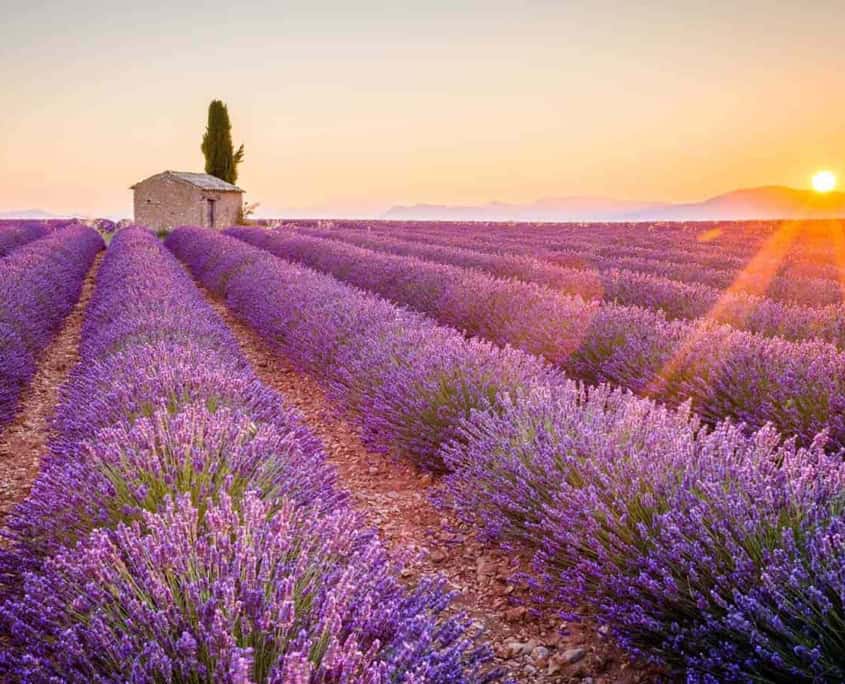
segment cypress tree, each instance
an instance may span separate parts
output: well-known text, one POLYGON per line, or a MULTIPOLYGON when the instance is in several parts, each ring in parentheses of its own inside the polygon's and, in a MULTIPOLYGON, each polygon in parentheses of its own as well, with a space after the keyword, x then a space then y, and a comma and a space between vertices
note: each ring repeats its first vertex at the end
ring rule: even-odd
POLYGON ((244 158, 244 145, 240 146, 235 153, 233 146, 231 132, 231 125, 226 105, 220 100, 213 100, 210 104, 208 110, 208 119, 205 133, 203 137, 201 148, 205 158, 205 172, 232 184, 236 183, 238 172, 238 166, 244 158))

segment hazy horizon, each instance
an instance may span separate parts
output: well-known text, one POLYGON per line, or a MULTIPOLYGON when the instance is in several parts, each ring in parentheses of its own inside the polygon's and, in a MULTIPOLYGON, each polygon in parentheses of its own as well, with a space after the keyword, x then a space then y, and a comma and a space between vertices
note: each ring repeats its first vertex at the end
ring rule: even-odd
POLYGON ((163 6, 113 2, 28 3, 6 10, 0 33, 0 56, 7 76, 0 96, 5 126, 0 163, 8 171, 0 190, 0 210, 40 209, 117 216, 131 208, 131 183, 165 169, 202 170, 200 143, 208 100, 222 97, 230 107, 236 143, 244 142, 247 152, 239 183, 264 213, 373 215, 395 205, 527 203, 549 197, 590 196, 661 202, 697 201, 737 188, 773 185, 807 188, 811 174, 823 167, 845 177, 845 91, 837 87, 845 68, 845 46, 837 34, 845 11, 837 1, 785 6, 769 2, 717 3, 555 3, 546 1, 421 3, 386 8, 376 3, 300 2, 228 4, 216 1, 200 4, 173 2, 163 6))
MULTIPOLYGON (((595 221, 651 222, 656 220, 685 221, 738 220, 808 218, 845 218, 845 192, 839 190, 821 194, 812 190, 791 188, 784 186, 762 186, 757 188, 740 188, 689 203, 665 203, 643 200, 621 200, 617 198, 590 196, 574 196, 542 199, 525 203, 506 203, 494 202, 472 205, 441 205, 430 203, 420 203, 412 205, 393 205, 387 208, 354 209, 288 208, 279 210, 261 207, 253 214, 253 218, 406 220, 459 221, 517 221, 540 222, 595 221)), ((0 218, 50 218, 73 217, 123 219, 132 217, 132 207, 122 213, 49 212, 38 206, 13 210, 0 209, 0 218)))

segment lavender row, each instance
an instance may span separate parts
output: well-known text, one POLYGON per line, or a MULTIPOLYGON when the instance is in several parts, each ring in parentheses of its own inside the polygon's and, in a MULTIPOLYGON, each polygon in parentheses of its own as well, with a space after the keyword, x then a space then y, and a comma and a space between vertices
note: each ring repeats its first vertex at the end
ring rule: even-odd
POLYGON ((39 354, 49 343, 65 318, 69 314, 80 295, 83 280, 103 242, 94 231, 83 227, 67 228, 19 247, 0 262, 0 428, 12 420, 22 390, 34 375, 39 354))
POLYGON ((762 242, 782 227, 783 222, 777 221, 625 222, 534 222, 407 220, 362 220, 348 219, 336 220, 294 219, 290 221, 265 219, 258 222, 264 225, 293 225, 312 228, 331 227, 366 230, 381 228, 389 232, 412 233, 439 231, 453 234, 476 235, 520 236, 547 239, 565 239, 596 235, 605 243, 619 243, 667 248, 684 245, 704 250, 711 248, 713 242, 731 247, 733 252, 755 251, 762 242))
POLYGON ((279 395, 258 382, 228 329, 207 304, 178 262, 146 230, 128 229, 115 236, 99 274, 95 295, 86 314, 80 362, 62 392, 54 424, 56 435, 29 498, 13 511, 1 560, 4 602, 0 606, 0 625, 5 638, 0 655, 0 676, 23 681, 213 681, 217 682, 396 681, 484 681, 485 650, 468 637, 463 620, 438 618, 451 599, 438 582, 424 582, 409 591, 398 582, 399 569, 337 488, 321 446, 279 395))
MULTIPOLYGON (((591 270, 624 269, 667 278, 691 284, 701 284, 721 290, 739 291, 807 306, 821 306, 841 303, 843 298, 840 282, 842 268, 838 263, 833 266, 830 279, 812 275, 778 274, 782 261, 796 245, 791 241, 786 246, 777 238, 773 238, 775 244, 761 247, 761 255, 749 257, 750 268, 730 269, 715 267, 704 267, 699 264, 673 260, 673 248, 668 248, 658 257, 631 256, 629 245, 623 244, 602 248, 600 241, 583 244, 567 241, 558 245, 533 238, 485 235, 470 237, 435 228, 411 232, 389 233, 406 239, 457 247, 469 247, 475 250, 498 254, 520 254, 534 257, 560 266, 591 270)), ((829 252, 842 252, 841 240, 830 239, 827 244, 829 252)), ((382 233, 385 229, 376 225, 376 230, 382 233)))
POLYGON ((608 245, 591 235, 575 240, 552 242, 517 238, 505 243, 517 247, 524 246, 542 250, 552 255, 587 254, 600 258, 624 257, 646 265, 661 264, 682 273, 701 273, 700 277, 720 283, 730 282, 734 288, 739 283, 750 292, 762 294, 769 290, 776 296, 785 300, 806 300, 814 288, 826 290, 838 281, 842 270, 841 264, 830 262, 837 248, 842 249, 841 227, 833 234, 821 236, 806 235, 799 224, 788 225, 761 244, 756 252, 738 255, 727 246, 705 254, 692 253, 685 247, 634 246, 626 242, 608 245), (801 241, 814 241, 827 247, 826 254, 809 256, 800 253, 801 241), (740 278, 749 278, 748 282, 742 282, 740 278))
MULTIPOLYGON (((783 260, 788 258, 789 251, 783 252, 763 247, 766 257, 757 259, 749 271, 716 267, 704 267, 699 264, 672 260, 677 258, 673 246, 667 246, 656 259, 632 255, 630 245, 623 241, 617 241, 609 245, 594 237, 581 238, 577 241, 565 241, 559 244, 531 236, 494 233, 493 235, 462 231, 456 233, 437 226, 401 232, 390 231, 383 225, 376 223, 369 228, 380 233, 386 233, 412 240, 462 247, 498 254, 523 254, 568 267, 596 270, 622 268, 660 276, 689 283, 700 283, 720 289, 732 288, 785 301, 814 306, 841 302, 842 298, 837 283, 841 269, 836 265, 832 267, 836 277, 826 279, 807 275, 777 275, 783 260)), ((828 241, 828 254, 836 245, 828 241)), ((792 241, 789 245, 790 252, 798 247, 792 241)))
POLYGON ((444 500, 482 529, 485 537, 508 548, 534 548, 534 590, 569 619, 577 619, 587 601, 593 617, 610 626, 616 637, 632 653, 672 667, 692 682, 837 682, 843 680, 845 597, 845 529, 842 514, 845 472, 841 458, 826 455, 821 441, 804 451, 780 443, 774 431, 766 429, 750 437, 726 423, 709 432, 687 414, 661 408, 604 387, 587 390, 533 389, 515 397, 502 413, 475 414, 458 440, 443 449, 443 458, 453 471, 444 484, 444 500))
POLYGON ((700 242, 661 240, 660 231, 645 230, 642 226, 623 226, 612 231, 603 231, 601 224, 566 234, 540 232, 494 231, 486 232, 462 231, 463 236, 482 243, 523 245, 556 251, 574 249, 589 251, 599 256, 614 256, 621 248, 627 256, 648 259, 653 259, 691 266, 727 270, 735 273, 742 270, 756 254, 766 254, 778 257, 774 267, 789 271, 812 267, 819 277, 834 279, 838 277, 837 264, 830 263, 831 247, 842 242, 842 225, 838 222, 827 222, 819 225, 792 222, 782 224, 772 235, 756 244, 752 250, 739 248, 725 240, 723 230, 717 227, 700 232, 700 242), (775 251, 774 247, 787 247, 782 251, 775 251), (814 249, 807 250, 808 245, 814 249))
POLYGON ((0 224, 0 257, 4 257, 17 248, 47 235, 49 231, 44 225, 37 223, 32 223, 25 222, 21 223, 0 224))
POLYGON ((565 248, 557 251, 544 250, 539 252, 531 250, 539 258, 561 265, 572 265, 600 269, 621 268, 659 276, 692 284, 700 283, 718 289, 744 292, 794 304, 809 306, 822 306, 838 304, 843 301, 841 289, 835 280, 812 277, 797 277, 777 275, 775 267, 762 263, 742 272, 718 268, 707 268, 687 263, 673 263, 669 260, 628 256, 626 249, 620 247, 616 252, 605 256, 597 255, 591 251, 565 248))
MULTIPOLYGON (((594 238, 608 245, 626 245, 651 249, 682 249, 690 253, 701 254, 724 251, 743 256, 749 256, 758 250, 765 241, 786 228, 797 227, 813 235, 829 234, 833 230, 842 228, 841 221, 818 220, 796 221, 706 221, 680 222, 587 222, 565 223, 422 221, 371 221, 342 220, 330 222, 334 226, 361 229, 381 227, 391 232, 423 232, 437 230, 452 234, 504 237, 512 236, 547 241, 594 238)), ((800 257, 815 258, 824 254, 824 248, 816 242, 805 242, 797 245, 795 255, 800 257)), ((304 221, 296 220, 294 224, 315 227, 328 222, 304 221)))
MULTIPOLYGON (((687 263, 699 266, 736 270, 741 267, 771 239, 773 235, 761 236, 750 243, 738 243, 733 237, 749 228, 746 223, 728 227, 723 224, 699 224, 688 232, 673 231, 670 224, 653 226, 642 224, 564 224, 551 226, 523 224, 425 223, 332 221, 314 225, 310 222, 295 221, 285 225, 306 228, 327 228, 372 232, 408 238, 445 237, 463 241, 466 246, 544 250, 578 249, 599 255, 614 256, 621 248, 627 255, 650 259, 671 260, 677 263, 687 263)), ((807 250, 808 244, 819 248, 819 239, 811 241, 803 240, 792 243, 789 252, 783 255, 784 263, 793 266, 815 264, 830 258, 830 251, 807 250)), ((771 234, 787 232, 794 234, 805 230, 803 224, 781 224, 771 234)), ((818 239, 819 228, 805 228, 818 239)))
POLYGON ((225 298, 235 313, 277 348, 282 349, 301 368, 320 376, 334 396, 358 412, 366 442, 375 450, 388 453, 399 443, 424 469, 443 470, 438 453, 441 444, 455 438, 458 422, 473 410, 485 408, 499 396, 524 386, 532 378, 557 378, 561 375, 539 359, 511 348, 501 349, 486 341, 467 340, 456 330, 438 326, 425 315, 396 307, 379 297, 356 291, 332 277, 288 263, 236 239, 193 228, 180 228, 167 237, 166 244, 206 287, 225 298))
POLYGON ((834 451, 845 446, 845 355, 834 346, 820 342, 793 343, 777 338, 766 338, 710 322, 667 321, 661 314, 644 309, 591 302, 560 294, 535 284, 494 278, 478 271, 367 250, 335 241, 251 228, 234 228, 227 232, 284 258, 296 260, 425 313, 445 324, 504 346, 509 345, 543 357, 575 378, 591 383, 610 382, 674 405, 691 400, 694 410, 713 423, 729 416, 755 429, 769 423, 807 445, 821 430, 828 430, 834 451))
MULTIPOLYGON (((774 224, 768 233, 749 241, 742 240, 742 234, 748 229, 745 224, 730 226, 718 224, 703 226, 693 239, 680 240, 662 237, 663 229, 643 230, 637 225, 596 236, 593 230, 583 231, 580 237, 587 245, 598 246, 597 238, 607 245, 608 249, 625 247, 632 256, 660 259, 668 252, 675 260, 707 267, 741 270, 756 254, 778 255, 778 264, 788 271, 811 267, 818 272, 819 277, 838 279, 837 264, 831 249, 843 241, 843 225, 841 221, 826 221, 785 221, 774 224), (788 247, 779 254, 774 247, 788 247)), ((565 247, 567 240, 554 236, 555 244, 565 247)))
POLYGON ((819 339, 845 348, 845 305, 818 307, 791 305, 738 292, 724 292, 701 284, 692 285, 634 271, 615 269, 598 271, 561 267, 529 256, 485 253, 466 248, 442 246, 364 233, 360 231, 318 230, 305 228, 297 231, 311 236, 335 239, 369 249, 468 268, 475 268, 498 277, 513 278, 546 286, 569 295, 577 295, 586 300, 597 300, 663 311, 668 318, 692 319, 706 318, 741 329, 767 336, 775 336, 793 340, 819 339))
POLYGON ((586 389, 515 352, 488 347, 365 292, 208 230, 181 228, 168 237, 168 245, 204 284, 225 297, 228 305, 272 346, 320 378, 356 413, 370 439, 399 450, 429 468, 434 457, 449 470, 440 498, 503 547, 534 553, 534 592, 572 617, 595 614, 630 651, 661 663, 689 681, 838 681, 845 675, 841 663, 845 609, 845 545, 841 514, 845 467, 840 459, 826 455, 821 438, 808 449, 796 449, 769 428, 751 436, 726 422, 711 432, 687 411, 675 411, 605 386, 586 389), (431 444, 421 452, 419 435, 426 435, 431 444))
MULTIPOLYGON (((482 228, 473 224, 427 225, 406 226, 382 222, 367 224, 367 230, 377 230, 396 235, 416 235, 439 234, 496 247, 506 245, 556 251, 577 249, 601 256, 615 256, 619 251, 628 256, 695 267, 705 267, 737 273, 756 255, 761 254, 776 258, 774 270, 783 269, 786 275, 805 274, 821 278, 838 280, 841 274, 841 254, 843 246, 843 223, 839 221, 775 222, 766 233, 747 241, 741 236, 751 228, 748 223, 732 224, 698 224, 696 228, 686 233, 672 230, 673 224, 660 225, 591 223, 573 226, 532 226, 512 227, 505 224, 486 225, 482 228)), ((350 224, 339 221, 340 228, 350 224)), ((352 223, 353 227, 360 228, 360 224, 352 223)))

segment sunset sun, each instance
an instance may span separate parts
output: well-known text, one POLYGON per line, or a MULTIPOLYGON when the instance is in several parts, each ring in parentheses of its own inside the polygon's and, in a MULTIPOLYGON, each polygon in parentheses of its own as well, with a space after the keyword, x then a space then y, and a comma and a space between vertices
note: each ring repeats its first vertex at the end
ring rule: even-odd
POLYGON ((829 171, 819 171, 812 177, 812 186, 815 191, 821 193, 826 193, 834 190, 837 184, 837 180, 834 174, 829 171))

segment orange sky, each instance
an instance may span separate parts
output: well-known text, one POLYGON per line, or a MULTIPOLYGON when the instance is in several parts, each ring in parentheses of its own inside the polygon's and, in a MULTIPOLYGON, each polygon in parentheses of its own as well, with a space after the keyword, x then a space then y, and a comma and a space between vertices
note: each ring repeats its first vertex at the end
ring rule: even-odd
POLYGON ((237 142, 245 142, 247 155, 239 182, 268 214, 296 209, 325 214, 379 213, 392 204, 510 202, 579 194, 653 200, 694 200, 738 187, 772 184, 806 187, 814 170, 827 167, 845 178, 845 4, 831 0, 809 4, 768 2, 573 2, 550 0, 385 3, 368 1, 148 3, 141 7, 123 0, 55 3, 33 0, 4 11, 0 40, 3 86, 0 90, 0 167, 5 171, 0 190, 0 211, 31 208, 104 215, 128 214, 131 204, 130 183, 164 169, 201 170, 200 142, 208 100, 219 97, 228 102, 237 142))

